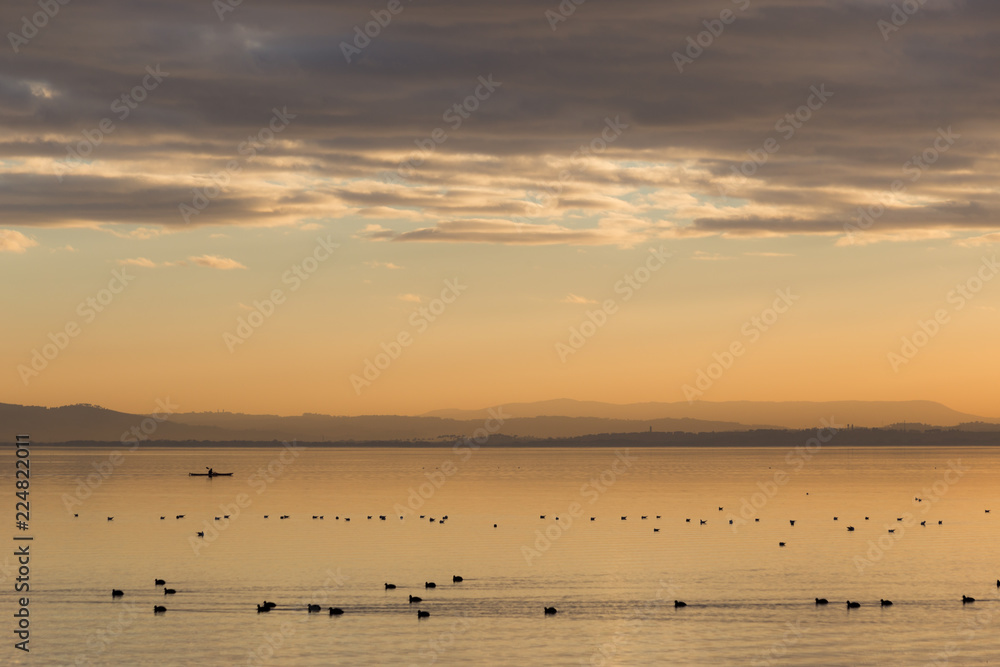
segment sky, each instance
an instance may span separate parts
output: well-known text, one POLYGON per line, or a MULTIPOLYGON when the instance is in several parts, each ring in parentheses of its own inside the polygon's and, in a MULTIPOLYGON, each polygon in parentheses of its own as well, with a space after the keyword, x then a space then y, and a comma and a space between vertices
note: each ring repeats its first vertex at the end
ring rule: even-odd
POLYGON ((998 417, 999 264, 1000 4, 985 0, 795 0, 486 2, 246 0, 50 2, 14 0, 0 8, 6 43, 0 49, 0 274, 5 316, 0 324, 0 402, 51 406, 85 402, 130 412, 151 412, 166 397, 185 411, 225 410, 254 413, 399 414, 558 398, 615 402, 709 400, 936 400, 970 413, 998 417))

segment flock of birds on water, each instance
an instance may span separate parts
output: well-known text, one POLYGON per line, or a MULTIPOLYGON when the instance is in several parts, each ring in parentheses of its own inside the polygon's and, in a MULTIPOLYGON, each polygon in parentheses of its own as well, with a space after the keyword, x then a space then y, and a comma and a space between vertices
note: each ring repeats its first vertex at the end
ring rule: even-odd
MULTIPOLYGON (((266 601, 256 606, 257 613, 266 613, 278 607, 277 603, 266 601)), ((429 522, 444 524, 448 517, 446 514, 439 519, 420 514, 420 519, 428 518, 429 522)), ((328 607, 329 616, 340 616, 346 612, 340 607, 328 607)), ((318 613, 322 611, 321 606, 316 604, 307 604, 306 609, 307 613, 318 613)), ((554 607, 545 606, 543 610, 544 616, 555 615, 559 611, 554 607)), ((423 598, 409 594, 408 604, 418 604, 423 602, 423 598)), ((848 609, 856 609, 862 606, 860 602, 847 600, 845 604, 848 609)), ((814 598, 815 606, 829 605, 829 600, 825 598, 814 598)), ((417 609, 417 619, 429 618, 431 612, 417 609)), ((963 605, 977 602, 973 597, 962 595, 961 601, 963 605)), ((112 589, 112 599, 123 597, 125 593, 119 589, 112 589)), ((689 606, 686 602, 674 599, 674 608, 683 608, 689 606)), ((154 605, 154 614, 167 612, 166 606, 154 605)), ((894 605, 891 600, 880 599, 880 607, 886 607, 894 605)), ((460 583, 464 581, 463 576, 455 575, 451 578, 453 583, 460 583)), ((164 595, 176 594, 176 589, 163 587, 164 595)), ((425 589, 436 589, 436 582, 425 582, 425 589)), ((384 583, 385 590, 395 590, 397 586, 391 583, 384 583)), ((154 586, 165 586, 165 580, 156 578, 154 586)), ((230 518, 229 514, 213 517, 216 521, 230 518)), ((312 520, 323 520, 326 515, 312 515, 312 520)), ((387 521, 387 515, 378 515, 378 520, 387 521)), ((699 518, 699 525, 706 525, 709 521, 699 518)), ((290 515, 279 515, 280 520, 290 519, 290 515)), ((186 514, 175 515, 176 520, 184 519, 186 514)), ((204 538, 204 531, 197 531, 196 536, 204 538)), ((855 530, 854 526, 848 526, 846 531, 851 532, 855 530)), ((791 527, 795 526, 796 520, 788 520, 791 527)), ((627 521, 628 515, 622 515, 620 521, 627 521)), ((641 514, 641 520, 647 520, 650 516, 641 514)), ((548 516, 543 514, 538 517, 544 521, 548 516)), ((375 515, 367 515, 367 520, 372 520, 375 515)), ((787 546, 785 542, 779 542, 779 547, 787 546)), ((344 522, 349 522, 351 517, 344 517, 344 522)), ((1000 578, 995 584, 1000 590, 1000 578)), ((113 521, 114 517, 110 515, 106 520, 113 521)), ((839 516, 834 516, 833 521, 839 521, 839 516)), ((685 523, 691 523, 691 518, 686 518, 685 523)), ((926 521, 921 521, 920 526, 926 526, 926 521)), ((661 530, 654 527, 653 532, 657 533, 661 530)), ((888 533, 895 533, 894 529, 888 529, 888 533)), ((724 507, 719 506, 718 511, 724 511, 724 507)), ((591 516, 590 521, 596 521, 596 517, 591 516)), ((263 515, 263 519, 268 519, 270 515, 263 515)), ((899 517, 896 522, 902 522, 903 518, 899 517)), ((661 519, 661 515, 656 515, 655 519, 661 519)), ((160 516, 160 520, 165 520, 166 516, 160 516)), ((760 519, 755 517, 755 522, 759 523, 760 519)), ((942 525, 943 521, 938 520, 938 525, 942 525)), ((341 520, 339 514, 335 520, 341 520)), ((988 508, 984 513, 991 513, 988 508)), ((398 516, 402 521, 405 516, 398 516)), ((492 524, 496 529, 499 524, 492 524)), ((865 516, 867 522, 871 517, 865 516)), ((733 520, 729 520, 729 524, 733 524, 733 520)), ((560 520, 557 515, 554 520, 560 520)), ((921 501, 920 497, 914 500, 921 501)))
MULTIPOLYGON (((279 606, 275 603, 266 600, 256 606, 257 613, 267 613, 279 606)), ((346 613, 341 607, 328 607, 328 616, 339 616, 346 613)), ((315 604, 306 604, 307 613, 318 613, 322 611, 321 605, 315 604)), ((424 601, 420 596, 408 595, 408 604, 418 604, 424 601)), ((545 616, 558 614, 558 608, 546 606, 543 610, 545 616)), ((849 609, 856 609, 862 606, 860 602, 847 600, 845 605, 849 609)), ((417 619, 427 618, 431 615, 429 611, 417 609, 417 619)), ((112 589, 112 599, 124 597, 124 591, 117 589, 112 589)), ((825 598, 815 598, 815 606, 829 605, 829 600, 825 598)), ((161 605, 154 605, 154 614, 160 614, 166 612, 167 608, 161 605)), ((963 595, 961 601, 963 605, 976 602, 975 598, 963 595)), ((674 608, 683 608, 689 606, 686 602, 679 600, 674 600, 674 608)), ((880 599, 880 607, 893 606, 893 601, 885 599, 880 599)), ((177 593, 176 589, 163 587, 164 595, 172 595, 177 593)), ((463 576, 455 575, 451 578, 453 583, 460 583, 464 581, 463 576)), ((397 590, 397 585, 386 582, 384 586, 385 590, 397 590)), ((154 580, 154 586, 165 586, 165 580, 158 578, 154 580)), ((434 589, 437 585, 433 582, 425 582, 424 589, 434 589)), ((1000 578, 995 584, 1000 590, 1000 578)))

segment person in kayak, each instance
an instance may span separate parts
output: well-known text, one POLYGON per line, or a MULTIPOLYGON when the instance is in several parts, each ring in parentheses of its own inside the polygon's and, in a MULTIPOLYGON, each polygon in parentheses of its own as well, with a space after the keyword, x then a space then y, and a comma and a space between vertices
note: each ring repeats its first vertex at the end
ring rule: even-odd
POLYGON ((208 470, 208 475, 209 477, 213 476, 213 469, 209 467, 208 470))

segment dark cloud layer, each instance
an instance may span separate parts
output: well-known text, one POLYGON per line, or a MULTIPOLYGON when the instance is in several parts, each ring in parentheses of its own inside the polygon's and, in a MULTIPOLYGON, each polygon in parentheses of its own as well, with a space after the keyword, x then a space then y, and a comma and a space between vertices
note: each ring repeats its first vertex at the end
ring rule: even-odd
MULTIPOLYGON (((363 216, 393 227, 392 240, 534 243, 622 243, 660 236, 692 234, 840 234, 863 208, 884 201, 886 208, 868 232, 981 230, 1000 227, 997 216, 998 134, 994 118, 1000 103, 1000 4, 987 0, 930 0, 893 26, 893 2, 878 0, 769 0, 583 3, 553 30, 546 12, 559 12, 559 2, 402 2, 403 10, 348 64, 340 45, 387 2, 245 1, 220 17, 211 0, 164 2, 71 2, 15 52, 7 37, 0 72, 0 204, 4 226, 133 224, 174 228, 195 224, 293 224, 302 218, 363 216), (193 203, 234 162, 239 167, 203 211, 185 220, 179 205, 193 203), (67 162, 68 147, 86 146, 105 117, 114 125, 84 160, 67 162), (679 73, 674 56, 700 35, 705 46, 679 73), (444 112, 468 99, 477 106, 456 128, 444 112), (165 73, 156 86, 114 106, 148 80, 147 66, 165 73), (294 116, 280 133, 266 134, 275 109, 294 116), (600 135, 615 117, 628 127, 601 146, 600 135), (723 9, 736 17, 718 36, 707 37, 705 20, 717 30, 723 9), (468 98, 490 76, 500 84, 483 99, 468 98), (959 137, 945 147, 934 139, 948 127, 959 137), (935 160, 918 169, 906 164, 925 152, 935 160), (824 84, 833 95, 820 104, 811 91, 824 84), (897 179, 907 187, 885 199, 897 179), (415 141, 435 148, 421 156, 415 141), (763 151, 771 138, 778 152, 763 151)), ((39 6, 20 0, 0 8, 0 27, 15 34, 39 6)))

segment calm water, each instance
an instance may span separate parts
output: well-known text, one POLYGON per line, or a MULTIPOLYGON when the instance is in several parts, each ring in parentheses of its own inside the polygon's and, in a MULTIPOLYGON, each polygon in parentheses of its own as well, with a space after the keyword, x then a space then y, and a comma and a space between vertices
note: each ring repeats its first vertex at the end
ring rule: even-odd
MULTIPOLYGON (((304 449, 280 456, 282 448, 179 449, 147 448, 129 454, 87 498, 67 509, 80 479, 108 464, 109 450, 68 450, 32 446, 31 660, 40 664, 435 664, 583 665, 698 664, 986 664, 1000 656, 1000 606, 995 582, 1000 575, 1000 449, 853 450, 823 447, 807 463, 785 449, 602 449, 498 450, 304 449), (188 478, 206 465, 237 473, 231 478, 188 478), (258 615, 256 603, 276 601, 279 609, 258 615), (178 594, 166 597, 153 578, 163 578, 178 594), (309 602, 323 604, 323 614, 307 614, 309 602), (328 606, 340 606, 347 614, 330 618, 328 606), (846 610, 846 599, 861 601, 861 609, 846 610), (124 589, 125 597, 111 600, 111 588, 124 589), (559 608, 556 616, 543 616, 545 605, 559 608), (829 598, 828 607, 816 607, 814 597, 829 598), (154 617, 154 603, 169 609, 154 617), (432 614, 418 621, 417 608, 432 614), (963 606, 962 594, 978 599, 963 606), (409 605, 408 594, 425 600, 409 605), (690 606, 675 610, 675 598, 690 606)), ((12 554, 0 572, 3 610, 14 610, 12 554)), ((11 647, 13 622, 5 611, 8 626, 0 663, 29 662, 11 647)), ((13 492, 2 511, 13 544, 13 492)), ((12 489, 13 455, 3 467, 3 488, 12 489)))

